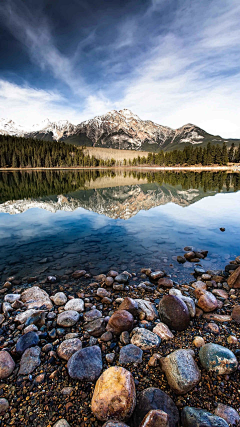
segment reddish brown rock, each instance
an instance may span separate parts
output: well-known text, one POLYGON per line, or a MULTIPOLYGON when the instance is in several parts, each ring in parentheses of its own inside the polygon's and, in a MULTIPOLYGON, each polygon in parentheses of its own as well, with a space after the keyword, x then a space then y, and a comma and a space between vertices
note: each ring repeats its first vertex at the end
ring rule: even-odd
POLYGON ((202 291, 198 300, 197 305, 205 312, 210 312, 214 310, 218 307, 218 302, 215 296, 210 292, 206 291, 202 291))
POLYGON ((158 285, 159 287, 168 288, 172 288, 173 286, 173 281, 171 279, 167 278, 162 278, 158 280, 158 285))
POLYGON ((184 257, 189 261, 192 259, 196 258, 195 253, 196 252, 191 251, 186 253, 185 252, 184 257))
POLYGON ((137 315, 138 307, 138 302, 135 300, 129 297, 126 297, 120 305, 119 308, 119 310, 125 310, 130 312, 133 316, 137 315))
POLYGON ((240 305, 237 305, 233 307, 232 316, 232 318, 235 322, 240 323, 240 305))
POLYGON ((116 367, 111 367, 105 371, 103 373, 97 381, 92 398, 91 407, 93 414, 101 421, 106 421, 112 419, 123 421, 129 418, 132 414, 136 404, 136 396, 134 379, 129 371, 121 367, 114 366, 116 367))
POLYGON ((189 311, 187 306, 183 300, 175 296, 171 295, 165 295, 161 300, 159 304, 159 312, 160 318, 169 328, 177 331, 181 331, 186 329, 189 325, 190 321, 190 316, 189 311))
POLYGON ((107 327, 107 329, 117 335, 119 335, 124 331, 128 331, 132 329, 134 323, 134 319, 132 315, 129 311, 123 310, 117 310, 110 318, 107 327))
POLYGON ((161 410, 157 409, 155 410, 151 410, 144 418, 139 427, 169 427, 169 417, 167 413, 161 410))
POLYGON ((229 287, 232 288, 239 289, 240 287, 240 266, 235 270, 233 272, 228 279, 228 281, 227 282, 229 287))
POLYGON ((15 363, 11 356, 7 351, 3 350, 1 351, 0 352, 0 379, 4 379, 10 376, 12 373, 15 367, 15 363))

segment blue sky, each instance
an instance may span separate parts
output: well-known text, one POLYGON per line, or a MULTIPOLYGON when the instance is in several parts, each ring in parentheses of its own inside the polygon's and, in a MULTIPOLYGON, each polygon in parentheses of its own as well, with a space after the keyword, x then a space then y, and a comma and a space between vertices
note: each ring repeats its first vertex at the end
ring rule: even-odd
POLYGON ((225 137, 240 137, 239 113, 240 109, 240 4, 238 0, 140 0, 136 1, 56 0, 0 0, 0 117, 10 118, 19 123, 30 124, 39 122, 47 117, 52 120, 67 119, 76 124, 84 120, 114 109, 129 108, 143 119, 150 119, 158 123, 175 128, 189 122, 196 124, 213 134, 219 134, 225 137))

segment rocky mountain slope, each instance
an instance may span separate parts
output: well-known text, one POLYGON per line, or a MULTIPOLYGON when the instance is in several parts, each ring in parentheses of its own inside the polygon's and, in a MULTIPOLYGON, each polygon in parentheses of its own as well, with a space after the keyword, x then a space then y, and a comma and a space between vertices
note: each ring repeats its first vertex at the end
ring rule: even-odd
MULTIPOLYGON (((179 148, 183 148, 187 145, 198 145, 205 146, 208 142, 217 143, 223 143, 224 139, 219 136, 214 136, 209 134, 200 128, 192 124, 187 124, 175 130, 165 126, 160 125, 149 120, 142 120, 128 109, 124 109, 119 111, 114 110, 105 114, 83 122, 77 125, 73 125, 67 121, 50 122, 48 119, 38 125, 34 125, 31 129, 24 129, 11 121, 0 120, 0 133, 19 136, 32 137, 51 141, 52 140, 64 141, 78 145, 94 146, 99 147, 122 149, 151 151, 155 152, 161 149, 168 150, 179 148)), ((234 140, 225 140, 229 146, 234 140)))

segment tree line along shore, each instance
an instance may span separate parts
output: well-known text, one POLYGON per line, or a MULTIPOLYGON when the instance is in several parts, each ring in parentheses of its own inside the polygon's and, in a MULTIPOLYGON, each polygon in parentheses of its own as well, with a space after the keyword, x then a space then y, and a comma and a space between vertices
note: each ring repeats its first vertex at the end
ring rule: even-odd
POLYGON ((174 150, 170 152, 165 152, 162 150, 157 153, 149 153, 141 157, 141 151, 136 157, 122 160, 116 160, 113 158, 105 160, 85 153, 85 147, 77 147, 73 145, 62 142, 52 141, 37 140, 33 138, 24 138, 6 135, 0 135, 0 168, 37 168, 66 167, 98 167, 129 166, 160 166, 164 167, 179 166, 192 166, 196 165, 201 166, 226 166, 230 163, 240 164, 240 143, 237 148, 233 142, 229 150, 225 142, 221 145, 208 143, 207 147, 203 148, 200 146, 187 146, 182 150, 174 150))

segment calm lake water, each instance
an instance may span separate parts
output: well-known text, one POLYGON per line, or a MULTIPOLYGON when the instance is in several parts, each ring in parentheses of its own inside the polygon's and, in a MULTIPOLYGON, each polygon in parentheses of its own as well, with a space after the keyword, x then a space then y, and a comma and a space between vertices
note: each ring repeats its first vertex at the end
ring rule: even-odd
POLYGON ((0 172, 0 280, 4 280, 8 277, 14 275, 19 278, 36 275, 43 278, 50 274, 61 275, 77 269, 84 269, 93 274, 105 272, 112 268, 122 271, 126 269, 133 272, 139 272, 142 267, 150 267, 154 269, 164 269, 180 282, 190 278, 194 265, 189 262, 179 266, 175 256, 184 254, 183 247, 188 246, 209 251, 209 256, 201 263, 204 268, 223 268, 228 261, 240 254, 240 174, 228 174, 224 172, 137 172, 90 171, 0 172), (226 227, 226 232, 220 232, 219 227, 226 227))

